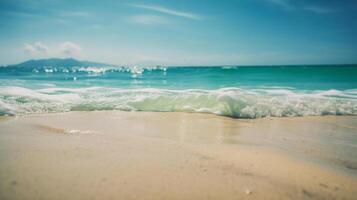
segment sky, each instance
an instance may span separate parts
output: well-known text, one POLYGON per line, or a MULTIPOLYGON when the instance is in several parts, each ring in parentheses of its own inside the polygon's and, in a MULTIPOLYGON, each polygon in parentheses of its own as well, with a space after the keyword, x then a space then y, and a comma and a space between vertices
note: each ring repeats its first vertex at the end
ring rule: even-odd
POLYGON ((63 58, 72 57, 79 59, 122 65, 269 65, 296 64, 346 64, 357 63, 357 0, 175 0, 154 0, 150 1, 138 0, 104 0, 98 1, 80 0, 0 0, 0 65, 14 64, 32 59, 59 57, 63 58))

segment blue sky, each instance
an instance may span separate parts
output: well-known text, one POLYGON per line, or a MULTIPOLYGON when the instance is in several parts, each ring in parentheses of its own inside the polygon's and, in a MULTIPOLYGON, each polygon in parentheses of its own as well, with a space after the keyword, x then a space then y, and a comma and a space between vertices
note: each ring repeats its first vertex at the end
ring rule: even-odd
POLYGON ((286 64, 320 64, 357 63, 357 1, 353 0, 201 0, 182 0, 128 1, 52 0, 0 0, 0 65, 12 64, 31 59, 54 57, 74 57, 80 59, 117 64, 134 65, 263 65, 286 64))

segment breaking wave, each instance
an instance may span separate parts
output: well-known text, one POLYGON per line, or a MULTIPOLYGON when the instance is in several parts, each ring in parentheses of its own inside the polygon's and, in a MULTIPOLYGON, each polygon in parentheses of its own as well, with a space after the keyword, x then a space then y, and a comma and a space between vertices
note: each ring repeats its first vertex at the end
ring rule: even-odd
POLYGON ((22 115, 36 113, 42 113, 76 111, 112 110, 133 111, 179 112, 192 112, 209 113, 237 118, 250 118, 298 116, 325 115, 357 115, 357 90, 349 90, 303 91, 295 91, 287 89, 256 89, 224 88, 216 90, 172 90, 148 88, 144 89, 125 89, 100 87, 82 88, 53 88, 39 89, 35 90, 21 87, 0 87, 0 115, 22 115))

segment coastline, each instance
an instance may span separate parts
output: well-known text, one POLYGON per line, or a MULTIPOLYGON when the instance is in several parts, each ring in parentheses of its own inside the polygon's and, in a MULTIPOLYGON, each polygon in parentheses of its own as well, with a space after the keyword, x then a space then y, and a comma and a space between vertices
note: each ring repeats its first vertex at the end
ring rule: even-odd
POLYGON ((305 117, 270 118, 248 120, 227 118, 209 114, 187 113, 131 112, 113 111, 95 111, 91 112, 74 112, 51 114, 38 114, 19 117, 0 117, 0 199, 88 199, 92 198, 107 199, 230 199, 234 198, 265 199, 352 199, 357 195, 357 157, 355 153, 357 149, 357 116, 327 116, 305 117))

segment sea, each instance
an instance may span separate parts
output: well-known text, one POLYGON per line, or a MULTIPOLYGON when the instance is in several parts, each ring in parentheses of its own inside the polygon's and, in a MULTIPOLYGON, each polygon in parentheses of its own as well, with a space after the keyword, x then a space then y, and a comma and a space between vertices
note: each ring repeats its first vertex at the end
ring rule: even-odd
POLYGON ((60 67, 52 66, 28 68, 0 67, 0 115, 24 115, 42 113, 55 113, 77 111, 117 110, 135 112, 145 111, 156 112, 182 112, 207 113, 236 118, 251 118, 274 117, 337 115, 357 115, 357 65, 296 65, 292 66, 189 66, 165 67, 161 66, 151 67, 115 67, 111 66, 95 67, 60 67))

